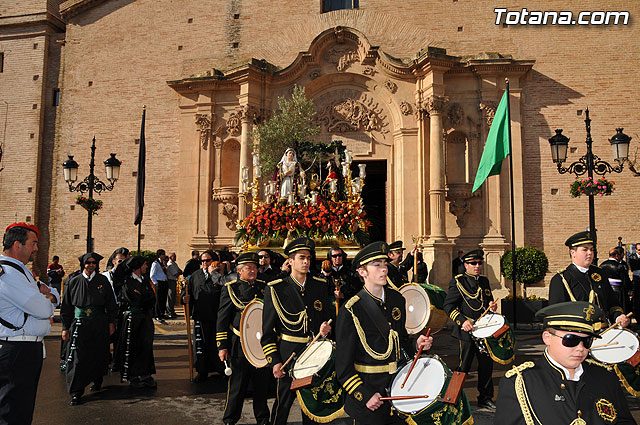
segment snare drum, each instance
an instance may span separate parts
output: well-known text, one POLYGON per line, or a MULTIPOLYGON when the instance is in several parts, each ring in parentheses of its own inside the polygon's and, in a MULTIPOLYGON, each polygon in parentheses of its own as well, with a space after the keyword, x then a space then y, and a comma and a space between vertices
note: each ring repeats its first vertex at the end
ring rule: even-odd
MULTIPOLYGON (((637 334, 627 329, 612 328, 600 334, 601 339, 595 339, 590 350, 591 356, 597 360, 604 363, 611 364, 626 362, 636 356, 640 349, 640 343, 637 334)), ((633 361, 632 367, 638 366, 639 361, 633 361)))
POLYGON ((411 361, 403 366, 395 376, 388 392, 393 397, 399 396, 426 395, 426 398, 403 400, 394 400, 390 403, 403 419, 410 417, 412 422, 406 422, 421 425, 440 423, 453 424, 465 424, 471 417, 470 406, 466 394, 462 391, 458 402, 454 405, 443 402, 443 397, 447 390, 451 378, 451 372, 439 357, 430 355, 419 358, 404 387, 402 385, 411 366, 411 361))
POLYGON ((502 364, 510 364, 515 358, 515 337, 512 330, 506 322, 504 316, 494 313, 488 313, 474 323, 474 328, 471 333, 474 340, 480 351, 486 353, 496 362, 502 364))
POLYGON ((437 285, 408 283, 398 289, 405 299, 406 305, 406 315, 405 328, 409 334, 417 334, 429 327, 435 332, 443 328, 446 324, 448 317, 446 313, 443 309, 444 300, 446 296, 446 291, 437 285))
POLYGON ((323 423, 329 422, 343 415, 346 393, 337 380, 334 361, 335 351, 335 346, 333 342, 328 340, 320 340, 311 343, 295 362, 291 372, 293 379, 291 389, 297 390, 297 398, 304 414, 316 422, 323 423), (305 386, 301 387, 296 385, 297 382, 303 382, 305 386))

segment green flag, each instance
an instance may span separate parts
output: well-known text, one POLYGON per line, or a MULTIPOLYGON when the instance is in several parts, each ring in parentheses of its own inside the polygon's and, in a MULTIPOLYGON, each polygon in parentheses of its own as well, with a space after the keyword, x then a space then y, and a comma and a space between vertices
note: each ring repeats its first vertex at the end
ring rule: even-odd
POLYGON ((508 108, 508 90, 506 90, 499 104, 494 117, 477 171, 472 191, 475 192, 484 182, 490 175, 498 175, 501 171, 502 162, 510 153, 509 144, 509 136, 510 116, 508 108))

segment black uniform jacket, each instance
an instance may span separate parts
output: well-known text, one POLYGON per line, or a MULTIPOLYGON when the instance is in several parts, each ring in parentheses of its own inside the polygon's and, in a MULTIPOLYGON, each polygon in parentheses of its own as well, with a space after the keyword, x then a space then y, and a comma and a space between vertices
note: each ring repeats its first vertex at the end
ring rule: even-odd
POLYGON ((566 379, 563 371, 551 363, 546 354, 536 361, 517 366, 507 373, 500 383, 497 401, 497 409, 494 421, 494 425, 524 425, 525 421, 516 390, 516 369, 521 369, 525 390, 519 392, 526 395, 533 413, 532 417, 535 425, 568 425, 579 416, 589 425, 636 424, 628 408, 626 399, 616 375, 603 366, 589 360, 582 363, 584 371, 579 381, 570 381, 566 379))
POLYGON ((306 343, 310 341, 312 333, 317 333, 322 323, 335 317, 335 311, 328 296, 326 279, 308 274, 303 288, 289 276, 269 282, 265 291, 263 317, 263 332, 261 343, 266 359, 270 366, 286 361, 293 351, 300 355, 306 343), (306 321, 302 315, 306 311, 306 321))
POLYGON ((622 263, 614 259, 608 259, 600 264, 600 268, 611 278, 620 280, 623 287, 626 292, 632 289, 627 267, 622 263))
POLYGON ((448 290, 444 304, 444 309, 455 324, 452 331, 452 336, 463 341, 471 341, 471 337, 469 333, 461 329, 461 325, 469 318, 472 322, 480 317, 488 307, 493 298, 489 281, 486 276, 480 275, 476 277, 465 273, 456 276, 450 281, 448 290))
POLYGON ((549 288, 549 304, 572 301, 570 296, 565 287, 562 277, 564 277, 576 301, 585 301, 590 302, 589 297, 591 289, 595 292, 596 298, 593 302, 601 308, 609 317, 613 322, 623 312, 621 307, 618 304, 617 298, 608 281, 608 276, 598 267, 591 265, 586 274, 581 272, 573 263, 564 270, 556 274, 551 280, 549 288))
POLYGON ((94 276, 90 281, 84 277, 81 273, 73 276, 69 279, 64 289, 60 311, 63 329, 68 330, 71 326, 74 319, 74 307, 86 308, 89 307, 99 308, 104 314, 108 323, 115 323, 118 311, 118 309, 111 284, 105 276, 96 272, 94 276))
MULTIPOLYGON (((219 305, 221 288, 220 281, 223 277, 219 273, 215 271, 206 278, 202 268, 192 273, 188 283, 189 289, 189 293, 191 300, 191 313, 194 320, 209 321, 215 322, 217 318, 217 313, 219 305)), ((184 296, 185 292, 181 294, 184 296)))
POLYGON ((253 283, 242 280, 235 280, 227 283, 221 292, 220 299, 220 304, 217 317, 217 329, 216 338, 218 350, 230 350, 230 355, 234 357, 244 357, 239 336, 240 330, 240 324, 242 313, 248 304, 255 299, 263 299, 266 285, 264 281, 256 279, 253 283))
POLYGON ((388 266, 388 279, 392 282, 395 287, 399 288, 405 283, 409 282, 408 276, 408 272, 413 266, 413 255, 409 253, 403 261, 397 267, 389 261, 388 266))
POLYGON ((415 352, 415 340, 409 340, 405 327, 406 315, 404 298, 399 292, 386 286, 384 290, 385 296, 384 302, 364 288, 340 308, 336 328, 336 372, 338 380, 348 394, 345 403, 345 411, 352 417, 369 424, 379 423, 389 416, 389 403, 385 403, 375 412, 370 411, 366 406, 367 401, 376 393, 385 394, 387 388, 389 388, 397 368, 401 367, 406 356, 398 348, 403 348, 407 356, 412 356, 415 352), (386 354, 390 345, 390 330, 394 330, 398 335, 399 347, 394 343, 387 359, 376 359, 369 354, 369 349, 379 354, 386 354))

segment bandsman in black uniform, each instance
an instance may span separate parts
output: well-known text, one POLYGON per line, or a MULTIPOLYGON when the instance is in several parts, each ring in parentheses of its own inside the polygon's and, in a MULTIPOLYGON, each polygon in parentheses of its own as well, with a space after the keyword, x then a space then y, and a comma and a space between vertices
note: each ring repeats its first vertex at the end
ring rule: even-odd
POLYGON ((460 363, 457 370, 466 373, 470 370, 474 356, 478 358, 478 407, 495 411, 495 405, 492 400, 493 396, 493 384, 492 380, 493 362, 489 354, 480 351, 472 338, 473 322, 482 316, 487 309, 493 312, 497 310, 497 305, 493 299, 489 281, 486 276, 481 275, 484 253, 480 248, 468 252, 463 257, 465 272, 454 277, 450 282, 444 305, 444 309, 455 324, 452 331, 452 336, 460 341, 460 363))
MULTIPOLYGON (((399 363, 405 358, 401 352, 401 347, 410 357, 416 350, 415 342, 409 339, 405 326, 406 316, 404 299, 401 294, 387 285, 387 263, 388 245, 384 242, 375 242, 363 248, 354 258, 354 266, 364 281, 364 287, 340 308, 336 330, 336 371, 338 379, 348 395, 345 402, 345 411, 356 423, 369 424, 387 424, 404 423, 397 415, 391 416, 390 403, 379 400, 390 385, 399 363)), ((418 347, 422 345, 428 350, 431 346, 433 338, 422 335, 417 340, 418 347)))
MULTIPOLYGON (((291 268, 291 274, 287 277, 269 282, 265 291, 263 318, 263 333, 261 342, 268 364, 272 367, 273 375, 277 380, 277 392, 271 415, 271 424, 283 425, 287 423, 289 412, 296 394, 290 390, 292 380, 283 368, 283 363, 287 361, 292 353, 301 354, 312 338, 311 334, 319 332, 324 337, 332 330, 327 320, 334 318, 335 313, 327 292, 327 284, 324 278, 313 276, 309 273, 312 257, 315 253, 315 243, 310 238, 302 237, 290 242, 284 250, 291 268)), ((303 413, 303 424, 313 422, 303 413)))
POLYGON ((66 361, 65 365, 67 388, 71 396, 71 405, 80 404, 84 389, 89 383, 94 382, 89 391, 94 392, 101 390, 103 378, 108 372, 109 357, 110 353, 109 347, 110 337, 115 331, 115 323, 118 311, 113 290, 107 278, 98 271, 98 262, 104 258, 100 255, 92 252, 79 257, 83 265, 83 272, 71 278, 64 290, 60 313, 63 327, 62 340, 71 340, 67 346, 66 361))
POLYGON ((258 369, 251 365, 244 356, 240 339, 240 321, 243 310, 252 300, 264 298, 265 282, 257 279, 259 259, 258 254, 254 252, 244 252, 237 259, 237 267, 238 279, 227 283, 221 293, 217 321, 217 331, 216 338, 219 357, 221 361, 230 361, 232 372, 229 378, 227 396, 223 418, 223 424, 236 424, 241 416, 245 393, 251 381, 253 385, 253 406, 255 419, 258 425, 265 425, 269 423, 269 409, 267 403, 267 387, 270 381, 270 370, 266 367, 258 369))
POLYGON ((216 344, 216 323, 221 291, 221 282, 224 283, 224 278, 218 271, 219 256, 211 250, 206 250, 200 255, 201 268, 190 275, 188 282, 189 295, 187 295, 184 287, 182 295, 183 304, 190 303, 190 309, 194 323, 195 351, 195 368, 198 373, 193 382, 200 383, 206 381, 209 373, 216 371, 221 372, 223 367, 219 359, 216 344))
POLYGON ((608 275, 601 269, 592 264, 594 255, 592 238, 590 232, 584 231, 573 235, 566 240, 565 244, 568 248, 572 263, 567 267, 559 272, 552 278, 549 288, 549 305, 570 301, 586 301, 596 305, 607 314, 608 318, 624 327, 628 326, 630 320, 625 315, 608 281, 608 275))
POLYGON ((526 362, 509 370, 500 383, 494 425, 527 425, 568 424, 573 425, 636 424, 627 405, 627 401, 615 374, 609 366, 590 360, 585 360, 597 334, 594 325, 605 319, 604 314, 598 307, 583 301, 557 303, 538 311, 536 317, 543 322, 542 338, 546 347, 544 355, 535 362, 526 362))
POLYGON ((408 272, 413 266, 414 261, 413 256, 416 252, 416 248, 412 253, 408 254, 406 258, 402 262, 403 251, 407 249, 403 247, 402 241, 398 240, 388 245, 389 249, 388 258, 389 258, 388 267, 388 281, 397 289, 409 281, 408 276, 408 272))

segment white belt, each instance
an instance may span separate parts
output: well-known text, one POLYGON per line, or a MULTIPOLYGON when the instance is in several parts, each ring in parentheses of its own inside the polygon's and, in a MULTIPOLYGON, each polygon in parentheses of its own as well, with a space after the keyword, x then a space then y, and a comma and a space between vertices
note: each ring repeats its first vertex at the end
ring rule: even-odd
POLYGON ((615 279, 609 278, 609 282, 611 284, 609 285, 618 286, 622 285, 622 280, 618 279, 615 279))
POLYGON ((44 337, 45 336, 32 336, 20 335, 22 336, 1 337, 0 336, 0 341, 12 341, 31 342, 39 342, 43 341, 44 337))

